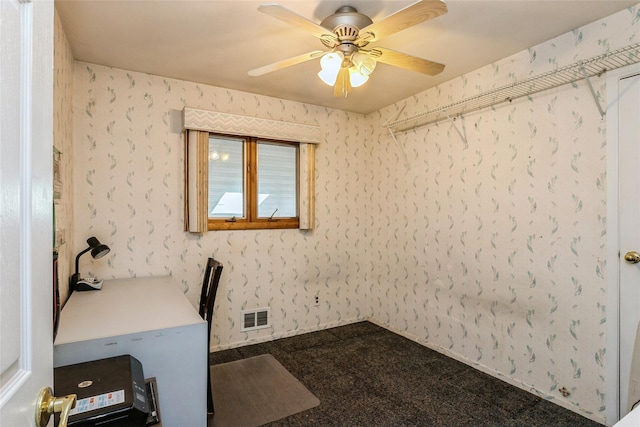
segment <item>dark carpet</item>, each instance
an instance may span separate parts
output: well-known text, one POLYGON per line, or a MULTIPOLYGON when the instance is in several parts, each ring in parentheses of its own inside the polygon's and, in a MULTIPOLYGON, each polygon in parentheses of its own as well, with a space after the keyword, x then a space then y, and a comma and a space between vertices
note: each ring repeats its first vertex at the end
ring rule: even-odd
POLYGON ((599 424, 570 411, 380 327, 369 322, 362 322, 249 346, 211 353, 210 364, 225 363, 262 354, 271 354, 321 401, 319 406, 269 424, 269 426, 539 426, 574 426, 597 427, 599 424))

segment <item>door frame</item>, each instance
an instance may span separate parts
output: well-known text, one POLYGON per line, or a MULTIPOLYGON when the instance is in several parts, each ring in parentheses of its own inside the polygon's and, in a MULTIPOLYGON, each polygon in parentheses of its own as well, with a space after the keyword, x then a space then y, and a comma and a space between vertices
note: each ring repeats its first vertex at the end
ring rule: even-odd
POLYGON ((619 157, 620 153, 618 125, 618 81, 622 78, 636 74, 640 74, 640 64, 635 64, 607 72, 606 79, 606 127, 607 161, 607 252, 606 260, 607 288, 606 363, 605 371, 606 405, 605 417, 607 425, 612 425, 620 419, 619 407, 620 403, 620 382, 619 343, 620 321, 619 246, 619 222, 618 218, 619 196, 618 190, 619 182, 619 157))
MULTIPOLYGON (((0 0, 12 12, 2 18, 11 30, 20 29, 6 42, 20 52, 16 55, 5 55, 0 60, 11 76, 6 80, 14 84, 18 81, 18 94, 2 92, 3 105, 16 109, 18 118, 9 121, 12 127, 20 129, 2 141, 2 145, 15 144, 14 148, 21 152, 8 158, 20 158, 8 186, 20 203, 6 217, 10 220, 5 226, 14 226, 14 219, 18 221, 19 261, 11 266, 17 271, 11 273, 10 279, 0 284, 0 288, 13 290, 12 303, 16 301, 20 309, 11 314, 12 327, 16 328, 16 338, 12 337, 9 345, 19 345, 17 355, 12 354, 7 363, 12 365, 4 385, 0 389, 0 425, 35 426, 36 399, 41 388, 53 386, 52 293, 52 255, 53 229, 52 225, 53 191, 53 85, 54 3, 48 0, 0 0), (17 62, 12 56, 19 56, 17 62)), ((0 192, 9 191, 3 187, 0 192)))

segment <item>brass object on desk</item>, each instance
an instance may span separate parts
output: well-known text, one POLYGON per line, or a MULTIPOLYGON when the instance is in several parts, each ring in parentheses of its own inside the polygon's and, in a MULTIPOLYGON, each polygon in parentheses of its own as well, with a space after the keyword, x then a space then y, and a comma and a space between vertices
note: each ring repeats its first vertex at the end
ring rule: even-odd
POLYGON ((72 394, 61 397, 57 397, 53 396, 53 391, 50 387, 46 387, 41 390, 36 403, 36 412, 35 419, 37 427, 46 427, 51 415, 55 413, 61 413, 58 427, 67 427, 68 420, 70 411, 75 407, 76 399, 76 395, 72 394))

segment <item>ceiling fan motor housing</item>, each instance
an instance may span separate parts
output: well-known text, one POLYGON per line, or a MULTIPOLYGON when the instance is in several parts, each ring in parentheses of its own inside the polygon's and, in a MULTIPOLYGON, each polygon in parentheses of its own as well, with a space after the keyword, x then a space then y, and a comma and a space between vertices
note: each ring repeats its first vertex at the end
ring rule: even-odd
POLYGON ((342 6, 333 14, 324 19, 320 24, 323 27, 328 29, 334 33, 341 42, 352 42, 357 39, 360 29, 372 24, 373 22, 369 17, 360 13, 354 8, 350 6, 342 6))

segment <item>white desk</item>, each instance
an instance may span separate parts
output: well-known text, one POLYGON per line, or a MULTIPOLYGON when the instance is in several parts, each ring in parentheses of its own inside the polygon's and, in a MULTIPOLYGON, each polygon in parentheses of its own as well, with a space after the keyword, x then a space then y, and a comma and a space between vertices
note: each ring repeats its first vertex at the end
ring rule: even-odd
POLYGON ((100 291, 74 292, 61 311, 59 329, 54 345, 54 367, 62 366, 126 354, 130 354, 142 363, 145 377, 156 377, 163 427, 207 427, 207 411, 206 407, 208 358, 207 339, 207 324, 199 315, 180 290, 175 279, 166 277, 105 280, 100 291))
POLYGON ((636 427, 640 426, 640 407, 636 407, 635 409, 622 418, 619 422, 614 425, 614 427, 636 427))

